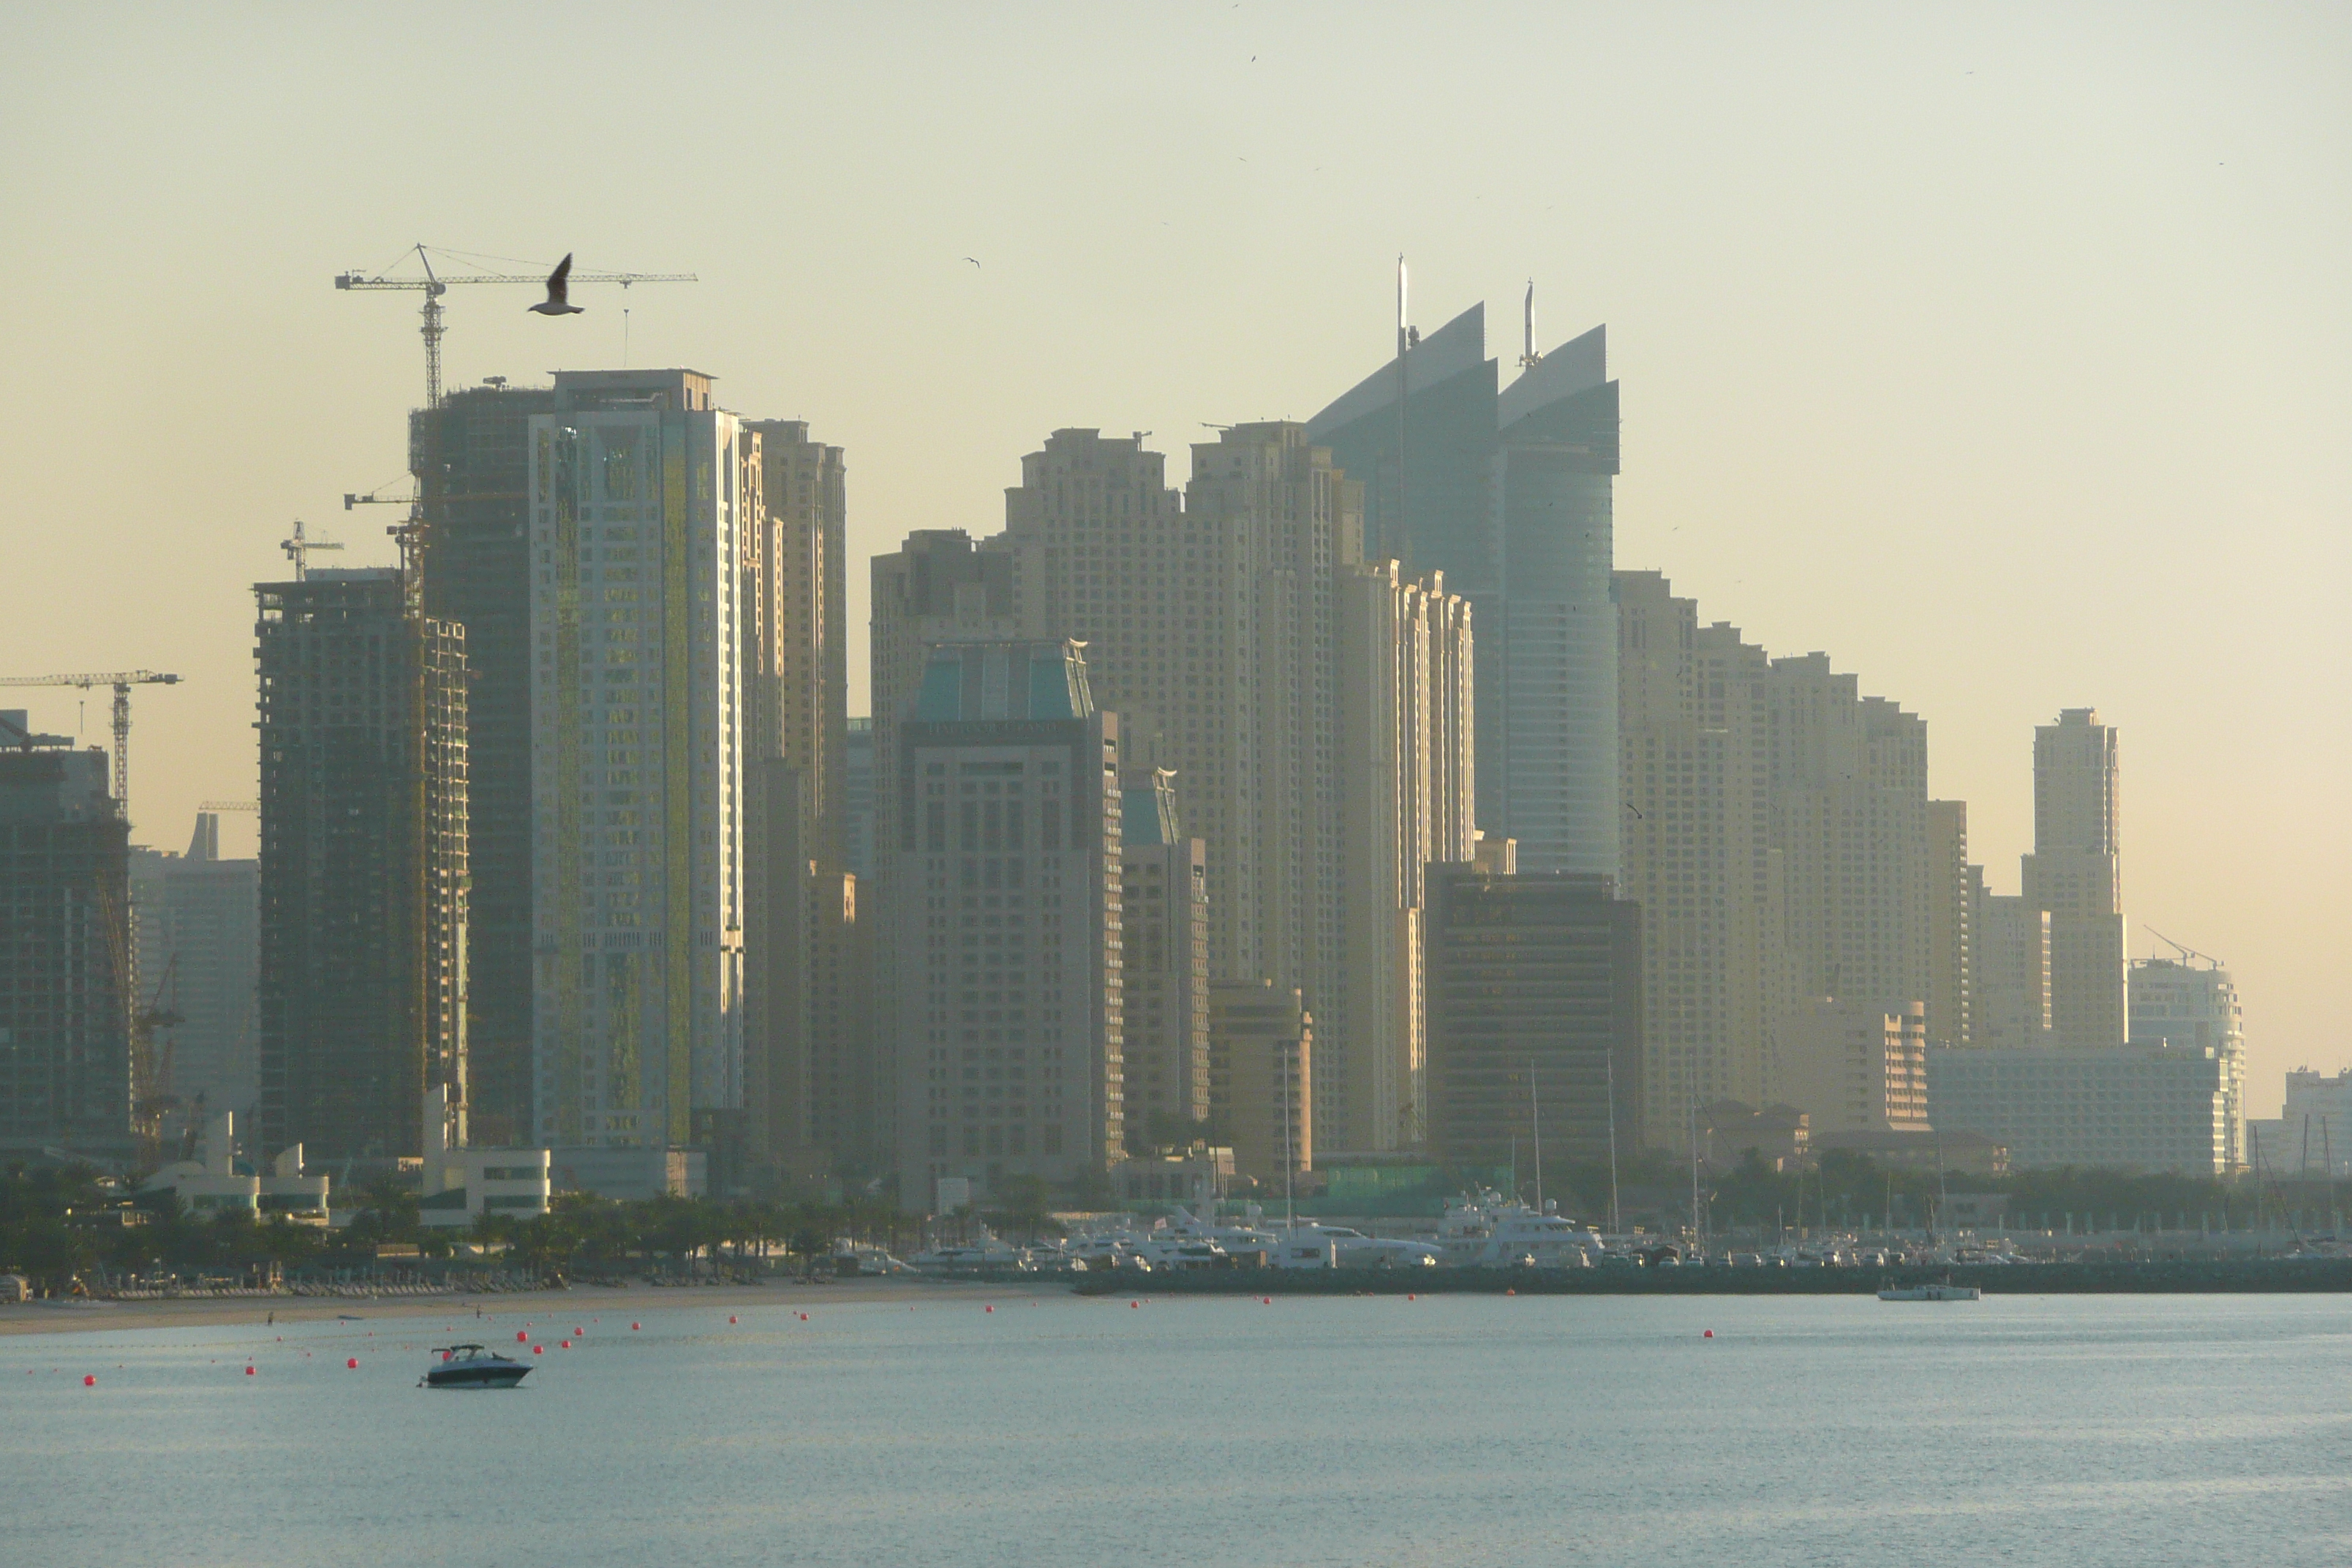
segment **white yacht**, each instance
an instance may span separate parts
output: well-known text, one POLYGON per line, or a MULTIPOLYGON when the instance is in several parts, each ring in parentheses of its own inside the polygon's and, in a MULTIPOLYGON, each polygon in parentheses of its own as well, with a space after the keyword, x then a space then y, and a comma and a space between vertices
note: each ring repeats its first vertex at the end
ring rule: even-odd
POLYGON ((992 1270, 1020 1271, 1031 1267, 1024 1252, 983 1231, 978 1243, 944 1245, 914 1256, 908 1260, 916 1269, 928 1273, 961 1273, 992 1270))
POLYGON ((1450 1202, 1441 1224, 1437 1247, 1444 1262, 1460 1267, 1586 1268, 1607 1250, 1605 1240, 1596 1232, 1556 1214, 1556 1204, 1548 1203, 1540 1214, 1523 1202, 1505 1200, 1490 1191, 1475 1198, 1450 1202))
POLYGON ((1980 1289, 1973 1286, 1963 1287, 1946 1282, 1932 1282, 1899 1287, 1887 1284, 1876 1292, 1881 1301, 1924 1302, 1974 1301, 1980 1300, 1980 1289))
POLYGON ((1252 1224, 1226 1225, 1195 1216, 1191 1211, 1178 1205, 1171 1216, 1155 1226, 1155 1235, 1162 1231, 1183 1238, 1212 1241, 1230 1256, 1262 1255, 1270 1259, 1280 1244, 1280 1237, 1271 1229, 1262 1228, 1254 1222, 1263 1215, 1255 1205, 1250 1210, 1252 1224))
POLYGON ((1276 1265, 1284 1268, 1433 1268, 1443 1260, 1441 1248, 1408 1239, 1372 1237, 1356 1229, 1308 1221, 1297 1224, 1282 1234, 1273 1256, 1276 1265))

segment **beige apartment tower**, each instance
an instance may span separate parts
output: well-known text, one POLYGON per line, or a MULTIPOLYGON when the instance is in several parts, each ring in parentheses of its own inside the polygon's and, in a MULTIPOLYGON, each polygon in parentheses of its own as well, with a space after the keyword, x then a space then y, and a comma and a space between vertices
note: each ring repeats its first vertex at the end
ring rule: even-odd
POLYGON ((1811 1132, 1929 1132, 1925 1005, 1916 1003, 1892 1012, 1867 1002, 1812 997, 1799 1006, 1786 1023, 1787 1039, 1781 1097, 1808 1115, 1811 1132))
POLYGON ((1318 1012, 1331 1023, 1318 1065, 1317 1139, 1327 1150, 1375 1151, 1423 1145, 1429 1136, 1426 918, 1430 867, 1470 861, 1475 846, 1474 652, 1469 603, 1444 589, 1442 574, 1416 582, 1390 562, 1355 567, 1341 579, 1338 660, 1341 705, 1343 836, 1341 860, 1342 984, 1318 1012))
POLYGON ((1643 1133, 1653 1145, 1681 1147, 1696 1108, 1722 1100, 1763 1105, 1773 1100, 1770 1019, 1782 973, 1776 918, 1781 865, 1770 839, 1770 744, 1768 711, 1769 658, 1727 626, 1700 626, 1695 601, 1674 596, 1667 580, 1653 571, 1617 573, 1622 788, 1626 819, 1621 839, 1622 894, 1639 907, 1642 920, 1643 1133))
POLYGON ((1130 1152, 1184 1149, 1203 1134, 1210 1117, 1210 1026, 1207 867, 1202 841, 1181 831, 1175 775, 1159 769, 1123 790, 1121 853, 1125 1123, 1130 1152))
POLYGON ((1968 862, 1967 803, 1959 801, 1927 802, 1927 897, 1928 975, 1926 1019, 1929 1045, 1963 1046, 1975 1043, 1973 1003, 1975 992, 1972 929, 1981 870, 1968 862))
POLYGON ((2021 861, 2022 896, 2029 906, 2050 914, 2050 1002, 2053 1045, 2093 1048, 2123 1044, 2128 1033, 2126 924, 2120 899, 2117 732, 2089 709, 2063 710, 2055 723, 2036 727, 2034 745, 2035 849, 2021 861))
POLYGON ((1213 984, 1211 992, 1212 1116, 1231 1142, 1236 1173, 1275 1183, 1313 1167, 1313 1021, 1299 991, 1263 981, 1213 984))
POLYGON ((1002 1193, 1008 1180, 1031 1177, 1066 1185, 1100 1176, 1125 1156, 1124 926, 1118 716, 1095 709, 1080 649, 1070 641, 943 643, 935 649, 916 700, 900 722, 893 917, 898 1174, 901 1206, 931 1210, 941 1180, 962 1179, 976 1201, 1002 1193))
POLYGON ((866 934, 859 929, 859 887, 845 868, 846 750, 845 467, 841 448, 813 441, 803 421, 746 422, 750 463, 744 486, 743 572, 737 614, 745 674, 744 1112, 746 1153, 764 1183, 809 1183, 838 1172, 863 1173, 874 1164, 874 1100, 866 1032, 866 934))

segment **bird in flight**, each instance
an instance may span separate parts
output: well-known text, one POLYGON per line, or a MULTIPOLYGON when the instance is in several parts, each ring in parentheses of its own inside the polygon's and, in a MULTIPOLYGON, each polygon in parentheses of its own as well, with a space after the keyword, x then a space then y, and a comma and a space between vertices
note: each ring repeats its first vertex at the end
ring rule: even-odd
POLYGON ((973 265, 976 268, 980 268, 982 266, 981 262, 976 258, 967 256, 962 258, 973 265))
POLYGON ((546 279, 547 298, 544 301, 527 308, 531 311, 544 315, 556 316, 572 313, 583 313, 583 308, 570 305, 568 301, 568 277, 573 257, 568 253, 546 279))

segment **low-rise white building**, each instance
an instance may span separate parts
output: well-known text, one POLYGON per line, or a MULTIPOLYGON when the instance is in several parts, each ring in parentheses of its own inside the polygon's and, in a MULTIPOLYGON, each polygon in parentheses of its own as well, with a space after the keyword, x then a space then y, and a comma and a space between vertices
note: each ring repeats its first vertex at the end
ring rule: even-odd
POLYGON ((520 1221, 549 1213, 552 1188, 551 1152, 544 1148, 477 1148, 465 1145, 464 1110, 451 1108, 447 1088, 438 1087, 426 1092, 424 1120, 426 1145, 422 1163, 421 1217, 426 1226, 453 1228, 472 1226, 486 1213, 520 1221))
POLYGON ((2307 1068, 2287 1073, 2281 1117, 2248 1121, 2248 1161, 2267 1176, 2290 1180, 2352 1175, 2352 1068, 2329 1076, 2307 1068))
POLYGON ((199 1136, 197 1159, 166 1164, 142 1184, 142 1191, 172 1191, 190 1211, 204 1216, 238 1208, 258 1217, 283 1217, 299 1224, 327 1224, 331 1179, 326 1173, 305 1173, 302 1144, 295 1143, 277 1154, 267 1175, 240 1170, 235 1156, 235 1113, 224 1111, 209 1120, 199 1136))
POLYGON ((2227 1064, 2214 1048, 2160 1045, 2004 1049, 1936 1047, 1927 1052, 1927 1110, 1938 1133, 1979 1132, 2007 1146, 2009 1168, 2072 1165, 2215 1174, 2227 1172, 2227 1064))

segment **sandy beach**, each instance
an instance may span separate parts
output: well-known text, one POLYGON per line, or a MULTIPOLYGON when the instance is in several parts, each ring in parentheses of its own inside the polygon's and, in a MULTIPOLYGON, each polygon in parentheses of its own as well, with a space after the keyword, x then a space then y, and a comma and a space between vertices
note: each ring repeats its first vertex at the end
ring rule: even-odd
POLYGON ((1057 1279, 1002 1283, 875 1279, 820 1284, 780 1280, 767 1285, 673 1288, 583 1286, 533 1292, 367 1297, 293 1297, 116 1301, 44 1301, 0 1306, 0 1336, 61 1332, 237 1325, 269 1321, 283 1323, 356 1319, 471 1316, 478 1310, 488 1316, 642 1312, 663 1309, 730 1310, 750 1307, 798 1308, 881 1301, 907 1302, 1007 1300, 1034 1295, 1067 1293, 1068 1284, 1057 1279))

